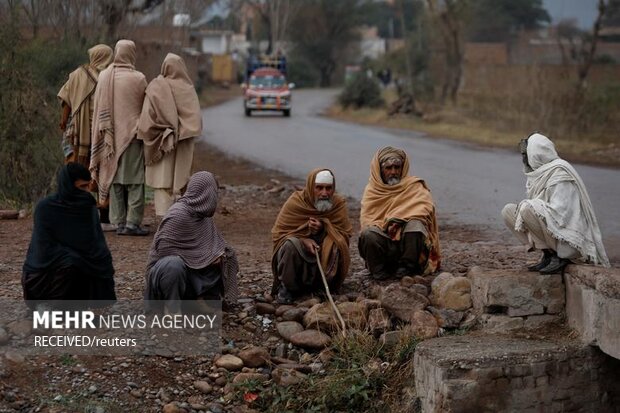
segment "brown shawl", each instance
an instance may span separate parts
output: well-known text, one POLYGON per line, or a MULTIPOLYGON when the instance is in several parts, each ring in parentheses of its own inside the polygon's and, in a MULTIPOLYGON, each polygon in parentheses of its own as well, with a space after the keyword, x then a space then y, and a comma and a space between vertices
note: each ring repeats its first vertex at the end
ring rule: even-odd
POLYGON ((158 163, 165 154, 175 149, 179 140, 200 136, 202 129, 202 121, 199 100, 183 59, 176 54, 168 53, 161 67, 161 74, 150 83, 146 90, 146 96, 138 127, 138 135, 144 144, 145 164, 149 166, 158 163))
POLYGON ((109 196, 109 189, 116 173, 120 158, 136 135, 137 121, 133 125, 133 119, 127 118, 127 122, 121 123, 125 130, 115 131, 115 114, 120 114, 125 117, 134 111, 134 102, 121 99, 114 100, 114 84, 124 76, 128 77, 140 78, 144 85, 136 87, 135 90, 124 90, 123 93, 132 93, 141 94, 140 99, 143 99, 146 82, 143 75, 139 72, 135 72, 136 47, 132 40, 120 40, 116 43, 114 61, 112 65, 100 73, 98 85, 95 94, 92 133, 92 148, 90 168, 93 178, 97 182, 99 190, 99 200, 101 204, 106 204, 109 196))
POLYGON ((91 145, 91 118, 92 102, 90 98, 94 94, 97 83, 99 72, 107 67, 112 62, 113 51, 108 45, 100 44, 88 49, 90 63, 82 66, 70 73, 68 81, 62 87, 57 95, 59 99, 71 108, 71 119, 67 127, 66 136, 68 136, 72 145, 77 149, 77 156, 81 163, 87 162, 90 155, 91 145))
POLYGON ((307 238, 311 235, 308 226, 308 219, 312 217, 317 218, 323 223, 326 235, 320 250, 321 258, 321 264, 325 270, 330 260, 330 256, 334 248, 338 249, 340 260, 336 275, 341 279, 335 280, 334 285, 340 285, 348 273, 350 263, 349 240, 352 234, 352 226, 349 220, 346 201, 341 195, 333 194, 333 206, 329 211, 319 212, 314 205, 314 184, 317 173, 327 168, 320 168, 312 171, 307 178, 305 190, 294 192, 288 199, 280 211, 271 232, 273 245, 272 260, 272 269, 274 276, 274 292, 278 289, 279 281, 275 275, 276 256, 279 249, 289 237, 307 238))
POLYGON ((408 176, 409 168, 409 161, 405 152, 387 146, 376 153, 371 162, 369 181, 365 189, 361 203, 360 220, 362 230, 371 226, 375 226, 386 230, 389 219, 396 219, 404 221, 417 220, 423 223, 429 235, 429 257, 425 274, 434 272, 440 268, 440 251, 438 229, 436 218, 435 206, 429 189, 424 180, 415 176, 408 176), (398 156, 403 159, 402 176, 401 180, 398 184, 391 186, 384 183, 381 175, 380 160, 394 156, 398 156))

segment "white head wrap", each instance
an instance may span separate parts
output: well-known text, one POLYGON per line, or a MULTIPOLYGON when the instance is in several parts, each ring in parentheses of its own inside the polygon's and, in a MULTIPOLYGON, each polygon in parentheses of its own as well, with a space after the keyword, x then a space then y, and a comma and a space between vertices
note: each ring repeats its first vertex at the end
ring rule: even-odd
POLYGON ((330 171, 326 170, 321 170, 323 171, 318 172, 315 178, 315 184, 329 184, 333 185, 334 181, 334 178, 330 171))

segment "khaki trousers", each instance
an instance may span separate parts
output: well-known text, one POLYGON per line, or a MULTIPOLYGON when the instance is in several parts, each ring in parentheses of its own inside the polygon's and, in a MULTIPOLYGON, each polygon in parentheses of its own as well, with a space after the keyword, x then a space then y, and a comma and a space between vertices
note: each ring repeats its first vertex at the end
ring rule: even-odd
POLYGON ((505 224, 512 232, 523 244, 536 249, 550 249, 556 252, 560 258, 572 259, 579 258, 581 254, 574 248, 568 244, 553 237, 547 229, 546 221, 535 213, 534 209, 529 204, 524 203, 520 210, 524 222, 525 232, 516 231, 515 227, 518 209, 518 204, 507 204, 502 211, 502 216, 505 224))

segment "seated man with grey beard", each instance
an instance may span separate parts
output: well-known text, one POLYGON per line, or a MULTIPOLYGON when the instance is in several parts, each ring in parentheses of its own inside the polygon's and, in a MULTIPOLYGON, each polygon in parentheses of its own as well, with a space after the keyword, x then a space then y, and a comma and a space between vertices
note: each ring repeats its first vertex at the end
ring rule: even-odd
POLYGON ((383 280, 393 275, 400 279, 406 275, 424 275, 433 273, 439 269, 440 259, 438 230, 435 215, 435 206, 429 189, 424 180, 415 176, 408 176, 409 161, 404 151, 390 147, 385 147, 377 152, 371 163, 370 177, 362 198, 360 215, 361 231, 358 245, 360 254, 374 279, 383 280))
POLYGON ((352 231, 345 199, 335 192, 335 177, 329 169, 316 169, 309 174, 305 189, 293 193, 283 206, 272 229, 273 250, 272 259, 273 282, 272 293, 279 303, 291 303, 294 297, 318 292, 324 289, 316 257, 318 253, 330 290, 337 292, 347 274, 350 262, 349 241, 352 231))

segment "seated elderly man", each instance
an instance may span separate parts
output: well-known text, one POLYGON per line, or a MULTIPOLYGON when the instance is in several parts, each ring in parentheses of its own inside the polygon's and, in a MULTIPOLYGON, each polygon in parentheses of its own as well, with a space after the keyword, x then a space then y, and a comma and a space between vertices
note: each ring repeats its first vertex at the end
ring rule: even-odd
MULTIPOLYGON (((239 267, 235 253, 227 244, 216 227, 213 218, 217 206, 218 194, 218 185, 214 176, 210 172, 200 171, 191 176, 186 191, 167 212, 159 226, 151 247, 147 269, 147 280, 145 292, 145 300, 161 300, 166 302, 166 310, 172 313, 182 312, 181 300, 211 299, 216 300, 223 298, 227 304, 234 304, 238 296, 237 276, 239 267)), ((147 302, 147 306, 151 309, 157 307, 147 302)))
POLYGON ((409 161, 405 151, 386 146, 377 152, 371 163, 370 177, 362 198, 360 215, 361 231, 358 245, 360 254, 365 261, 367 268, 375 280, 384 280, 394 275, 397 279, 407 275, 430 274, 438 270, 440 265, 440 255, 438 231, 435 214, 435 206, 429 189, 424 180, 415 176, 408 176, 409 161))
POLYGON ((537 132, 525 139, 521 141, 520 148, 527 180, 526 184, 527 198, 518 204, 507 204, 502 211, 502 216, 507 226, 517 237, 522 242, 529 247, 529 251, 536 249, 542 250, 543 254, 539 262, 527 268, 531 271, 538 271, 543 274, 560 273, 571 260, 578 260, 608 267, 609 263, 602 241, 600 230, 585 185, 574 168, 567 162, 559 157, 551 140, 537 132))
POLYGON ((292 194, 282 208, 272 229, 273 252, 272 259, 272 269, 274 277, 272 293, 280 303, 290 303, 294 297, 322 290, 324 289, 315 253, 319 253, 321 265, 326 276, 330 291, 337 291, 347 275, 350 262, 349 241, 352 231, 345 199, 335 193, 335 179, 333 173, 326 169, 316 169, 308 176, 305 189, 292 194))
POLYGON ((32 237, 23 268, 22 282, 24 297, 27 301, 49 300, 53 301, 72 300, 89 301, 92 307, 106 306, 116 300, 112 257, 101 228, 95 198, 87 191, 92 178, 87 168, 79 163, 68 163, 59 172, 57 182, 57 193, 50 195, 38 203, 35 210, 32 237))

